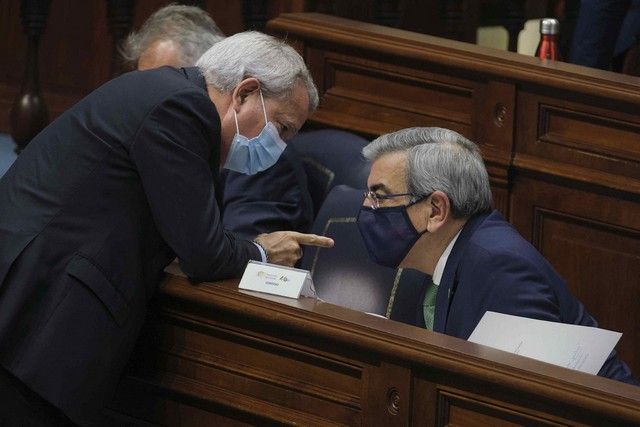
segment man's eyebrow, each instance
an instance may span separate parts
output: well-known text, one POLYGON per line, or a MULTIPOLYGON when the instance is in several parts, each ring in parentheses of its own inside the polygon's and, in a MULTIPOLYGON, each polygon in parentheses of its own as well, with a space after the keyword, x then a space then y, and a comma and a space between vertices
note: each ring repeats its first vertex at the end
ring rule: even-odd
POLYGON ((382 183, 377 183, 370 187, 370 191, 375 192, 376 192, 379 190, 383 191, 385 193, 390 193, 390 190, 382 183))

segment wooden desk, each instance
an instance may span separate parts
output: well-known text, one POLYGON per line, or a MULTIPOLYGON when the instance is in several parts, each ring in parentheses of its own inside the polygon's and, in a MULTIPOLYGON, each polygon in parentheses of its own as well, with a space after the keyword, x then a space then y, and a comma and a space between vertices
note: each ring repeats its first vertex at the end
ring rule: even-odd
POLYGON ((169 276, 151 313, 129 371, 122 382, 113 408, 136 419, 166 425, 355 425, 378 426, 411 425, 517 425, 607 425, 640 424, 640 388, 554 366, 502 352, 450 337, 310 299, 295 300, 237 290, 237 281, 192 285, 186 279, 169 276))
MULTIPOLYGON (((322 94, 322 105, 312 119, 317 125, 343 128, 371 136, 409 126, 441 126, 454 129, 480 143, 490 174, 496 205, 548 258, 603 327, 624 332, 619 351, 638 376, 640 369, 640 299, 638 295, 640 264, 640 79, 559 63, 543 63, 536 59, 404 31, 315 14, 282 15, 268 25, 271 31, 285 35, 304 55, 322 94)), ((436 425, 611 425, 640 424, 640 388, 514 356, 449 337, 312 300, 298 301, 239 292, 234 281, 193 286, 181 278, 170 277, 165 283, 113 406, 118 412, 165 425, 436 425)))
POLYGON ((640 368, 640 78, 557 62, 544 62, 539 59, 415 33, 318 14, 285 14, 270 22, 268 28, 294 44, 305 57, 322 97, 321 106, 310 120, 319 126, 337 127, 373 137, 384 133, 411 126, 438 126, 453 129, 479 143, 490 175, 495 205, 523 235, 533 243, 568 283, 571 290, 605 328, 624 332, 618 347, 621 356, 638 376, 640 368))

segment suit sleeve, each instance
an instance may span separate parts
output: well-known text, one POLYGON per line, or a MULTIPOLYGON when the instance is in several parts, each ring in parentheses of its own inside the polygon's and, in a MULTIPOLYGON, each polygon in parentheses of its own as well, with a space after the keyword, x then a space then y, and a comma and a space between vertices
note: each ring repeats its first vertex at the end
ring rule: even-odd
POLYGON ((548 282, 548 278, 525 259, 516 255, 511 257, 504 256, 494 262, 493 268, 486 278, 487 284, 486 289, 490 289, 491 293, 487 299, 487 310, 498 311, 502 313, 542 320, 558 322, 562 322, 562 314, 556 296, 548 282))
POLYGON ((171 95, 155 107, 147 116, 135 136, 130 147, 130 154, 139 174, 157 227, 162 237, 174 251, 179 259, 183 270, 194 281, 216 280, 241 275, 249 259, 261 259, 257 247, 251 242, 238 239, 232 234, 224 231, 221 225, 220 215, 215 196, 211 159, 217 158, 220 142, 219 136, 220 128, 219 119, 214 106, 206 95, 195 89, 185 89, 171 95))

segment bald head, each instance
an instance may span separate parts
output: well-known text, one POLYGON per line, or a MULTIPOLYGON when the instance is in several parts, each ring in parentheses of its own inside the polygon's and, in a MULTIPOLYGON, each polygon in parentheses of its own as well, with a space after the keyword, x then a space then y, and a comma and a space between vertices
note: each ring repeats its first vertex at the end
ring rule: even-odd
POLYGON ((182 64, 180 49, 174 41, 170 40, 159 40, 150 44, 141 54, 137 62, 137 70, 144 70, 156 68, 161 66, 168 65, 175 67, 180 67, 182 64))

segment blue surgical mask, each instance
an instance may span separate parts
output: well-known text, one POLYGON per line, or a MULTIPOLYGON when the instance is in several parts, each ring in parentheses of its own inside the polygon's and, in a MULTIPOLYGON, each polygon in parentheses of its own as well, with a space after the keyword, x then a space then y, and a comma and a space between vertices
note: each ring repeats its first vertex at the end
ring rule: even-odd
POLYGON ((286 143, 281 139, 277 130, 273 123, 268 121, 262 93, 260 90, 260 97, 263 109, 265 121, 265 125, 259 135, 250 139, 240 134, 236 111, 234 109, 234 117, 237 131, 234 137, 225 163, 224 168, 232 170, 247 175, 253 175, 267 169, 275 164, 286 147, 286 143))
POLYGON ((370 257, 375 263, 396 269, 416 242, 426 231, 418 232, 413 225, 407 213, 407 208, 413 204, 417 203, 417 201, 407 206, 398 206, 375 209, 371 207, 362 206, 358 214, 357 223, 359 230, 370 257))

